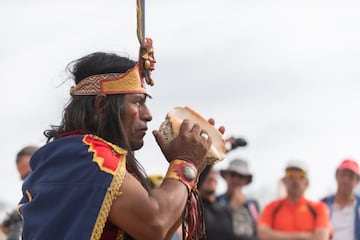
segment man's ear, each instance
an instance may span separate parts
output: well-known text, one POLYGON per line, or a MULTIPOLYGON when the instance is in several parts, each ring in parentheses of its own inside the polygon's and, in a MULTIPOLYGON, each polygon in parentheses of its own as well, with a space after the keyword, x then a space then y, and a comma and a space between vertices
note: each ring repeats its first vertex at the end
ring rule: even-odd
POLYGON ((106 95, 102 94, 95 96, 95 109, 97 113, 101 116, 104 114, 104 107, 106 103, 106 95))

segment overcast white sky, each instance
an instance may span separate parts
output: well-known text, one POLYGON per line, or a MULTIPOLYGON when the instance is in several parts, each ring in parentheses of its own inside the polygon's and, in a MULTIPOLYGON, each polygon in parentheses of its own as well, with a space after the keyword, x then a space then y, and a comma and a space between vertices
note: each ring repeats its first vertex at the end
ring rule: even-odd
MULTIPOLYGON (((206 117, 212 117, 227 129, 225 136, 233 135, 246 138, 249 143, 248 147, 234 151, 227 159, 217 165, 218 169, 226 167, 232 157, 242 157, 247 159, 254 174, 254 182, 246 189, 250 192, 275 191, 277 180, 281 177, 286 161, 291 158, 305 160, 310 167, 311 186, 307 193, 309 197, 316 199, 335 189, 334 169, 345 156, 360 160, 359 136, 360 64, 360 2, 353 0, 273 0, 179 0, 167 1, 153 0, 146 3, 146 35, 153 38, 157 63, 153 77, 156 85, 148 90, 155 97, 148 103, 155 118, 150 125, 150 129, 158 128, 167 111, 174 106, 190 106, 206 117)), ((2 158, 0 164, 0 200, 12 206, 16 205, 21 196, 21 184, 14 163, 15 155, 19 149, 28 144, 42 145, 45 141, 42 132, 52 124, 58 124, 61 118, 62 110, 69 96, 70 81, 60 85, 67 77, 65 67, 70 61, 95 51, 125 52, 136 60, 138 47, 135 28, 136 24, 135 0, 107 0, 89 1, 1 0, 0 5, 0 64, 2 93, 0 97, 2 105, 0 130, 2 134, 1 143, 2 158)), ((136 155, 149 173, 165 173, 167 166, 150 132, 145 139, 145 147, 136 155)), ((224 190, 224 183, 220 182, 220 191, 224 190)))

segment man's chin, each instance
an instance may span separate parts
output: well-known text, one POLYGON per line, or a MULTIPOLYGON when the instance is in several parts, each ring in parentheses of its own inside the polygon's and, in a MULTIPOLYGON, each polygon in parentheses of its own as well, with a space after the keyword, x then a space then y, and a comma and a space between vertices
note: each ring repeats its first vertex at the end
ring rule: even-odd
POLYGON ((138 150, 142 148, 144 144, 144 141, 141 141, 141 142, 133 144, 131 144, 132 151, 134 151, 138 150))

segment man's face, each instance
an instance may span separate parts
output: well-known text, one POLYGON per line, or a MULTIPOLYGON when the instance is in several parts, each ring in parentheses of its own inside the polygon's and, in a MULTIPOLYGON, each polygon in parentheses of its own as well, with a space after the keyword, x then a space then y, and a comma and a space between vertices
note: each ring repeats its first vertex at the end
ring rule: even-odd
POLYGON ((146 104, 147 95, 143 94, 126 94, 124 98, 124 104, 122 118, 122 122, 124 127, 125 133, 129 141, 132 151, 140 149, 143 145, 143 139, 146 133, 147 129, 147 122, 152 121, 152 116, 146 104))
POLYGON ((294 169, 290 169, 286 170, 286 174, 284 178, 284 182, 286 186, 287 191, 287 195, 291 197, 298 198, 303 196, 308 186, 308 179, 305 172, 299 169, 293 168, 294 169))
POLYGON ((224 176, 225 181, 227 182, 228 188, 230 191, 236 188, 237 187, 242 187, 248 184, 249 180, 249 176, 242 175, 236 172, 228 171, 230 172, 226 172, 224 176))
POLYGON ((338 186, 338 191, 341 193, 348 194, 352 193, 354 188, 355 188, 359 181, 359 176, 357 176, 354 172, 350 170, 345 169, 343 170, 337 170, 336 175, 336 179, 338 186))
POLYGON ((215 193, 218 183, 218 174, 216 170, 215 170, 213 166, 209 171, 208 175, 207 175, 202 184, 200 189, 199 190, 206 195, 216 194, 215 193))
POLYGON ((17 169, 19 173, 21 180, 24 180, 26 177, 31 171, 29 163, 31 156, 22 156, 17 164, 17 169))

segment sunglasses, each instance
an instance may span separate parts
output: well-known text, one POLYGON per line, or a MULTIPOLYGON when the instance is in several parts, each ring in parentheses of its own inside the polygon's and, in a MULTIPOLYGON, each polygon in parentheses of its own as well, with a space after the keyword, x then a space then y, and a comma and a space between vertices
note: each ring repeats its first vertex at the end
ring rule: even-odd
POLYGON ((286 177, 289 178, 302 178, 300 179, 306 178, 306 173, 304 171, 298 170, 287 170, 286 173, 286 177))
POLYGON ((233 172, 229 172, 229 176, 232 178, 236 178, 234 177, 238 178, 243 179, 247 179, 250 177, 248 176, 243 175, 233 172))

